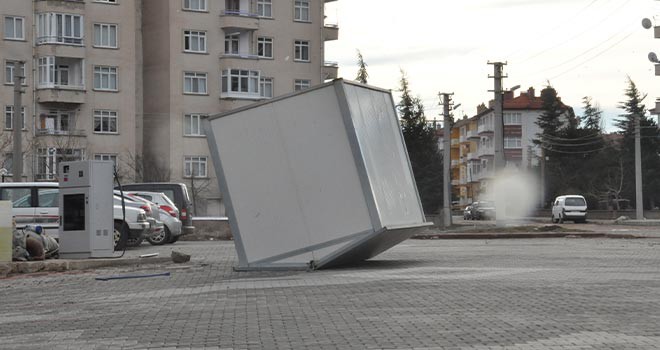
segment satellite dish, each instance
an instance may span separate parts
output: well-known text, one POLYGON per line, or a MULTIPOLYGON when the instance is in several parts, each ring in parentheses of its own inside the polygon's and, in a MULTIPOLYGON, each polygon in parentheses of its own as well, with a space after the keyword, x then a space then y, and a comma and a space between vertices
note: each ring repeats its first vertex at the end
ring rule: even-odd
POLYGON ((651 52, 648 55, 648 59, 653 63, 660 63, 660 62, 656 54, 657 53, 651 52))
POLYGON ((653 25, 651 20, 647 18, 644 18, 642 21, 642 26, 646 29, 650 29, 652 26, 653 25))

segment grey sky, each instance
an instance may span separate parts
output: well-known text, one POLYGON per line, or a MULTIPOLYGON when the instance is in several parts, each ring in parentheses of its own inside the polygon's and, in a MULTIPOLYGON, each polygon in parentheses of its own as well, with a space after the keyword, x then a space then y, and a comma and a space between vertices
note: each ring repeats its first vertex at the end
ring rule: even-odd
POLYGON ((641 18, 657 15, 656 24, 660 26, 660 2, 652 0, 487 0, 452 1, 409 0, 403 3, 378 0, 340 0, 326 4, 327 22, 340 25, 340 40, 327 43, 327 59, 339 61, 340 75, 348 79, 354 79, 357 71, 356 50, 360 49, 368 65, 369 84, 393 90, 398 89, 400 77, 399 68, 406 71, 414 94, 424 99, 428 118, 436 117, 439 111, 437 92, 454 92, 456 101, 463 104, 458 112, 473 116, 478 104, 492 99, 492 79, 487 79, 492 70, 487 61, 507 61, 505 87, 520 85, 524 91, 532 85, 538 92, 550 81, 565 102, 581 112, 582 96, 591 96, 605 111, 609 121, 621 112, 615 108, 623 98, 627 75, 636 82, 641 91, 650 94, 646 101, 647 107, 652 108, 656 97, 660 98, 660 77, 654 77, 654 67, 646 57, 651 50, 660 53, 660 39, 653 39, 653 31, 642 29, 641 18))

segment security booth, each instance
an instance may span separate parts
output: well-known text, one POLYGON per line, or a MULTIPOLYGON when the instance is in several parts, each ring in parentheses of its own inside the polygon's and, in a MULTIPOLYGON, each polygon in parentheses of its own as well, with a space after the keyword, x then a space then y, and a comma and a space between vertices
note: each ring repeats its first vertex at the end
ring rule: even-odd
POLYGON ((61 258, 78 259, 112 257, 114 251, 113 198, 113 161, 74 161, 72 162, 61 162, 58 169, 60 178, 59 185, 60 189, 59 194, 60 212, 61 216, 59 238, 61 258))
POLYGON ((239 260, 238 269, 293 269, 334 267, 371 258, 403 241, 427 226, 415 183, 392 97, 388 91, 340 79, 306 90, 210 117, 204 125, 216 173, 226 206, 239 260))

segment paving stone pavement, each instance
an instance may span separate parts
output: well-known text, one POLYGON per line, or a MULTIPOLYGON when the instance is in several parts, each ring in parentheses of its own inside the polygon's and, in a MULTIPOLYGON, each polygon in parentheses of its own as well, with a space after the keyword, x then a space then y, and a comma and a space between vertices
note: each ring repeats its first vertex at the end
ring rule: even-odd
POLYGON ((190 264, 108 269, 65 273, 17 276, 0 281, 0 349, 182 349, 484 349, 660 349, 660 240, 562 239, 501 240, 409 240, 371 261, 347 268, 310 272, 236 272, 232 269, 236 256, 232 242, 179 242, 172 246, 154 247, 146 245, 126 252, 127 256, 156 252, 164 257, 173 249, 193 255, 190 264), (95 281, 97 276, 159 273, 168 271, 172 276, 138 279, 95 281))

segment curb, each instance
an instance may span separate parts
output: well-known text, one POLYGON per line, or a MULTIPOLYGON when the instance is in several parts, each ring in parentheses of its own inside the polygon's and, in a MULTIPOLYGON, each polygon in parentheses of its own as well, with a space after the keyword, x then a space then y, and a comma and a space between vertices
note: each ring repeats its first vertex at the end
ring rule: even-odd
POLYGON ((0 278, 5 278, 10 275, 15 274, 27 274, 41 272, 63 272, 68 271, 93 269, 107 267, 130 266, 138 266, 148 264, 164 264, 173 261, 170 257, 161 257, 157 258, 138 258, 104 259, 70 260, 50 260, 40 261, 22 262, 0 263, 0 278))
POLYGON ((522 239, 545 238, 601 238, 624 239, 634 239, 657 238, 648 236, 628 234, 593 233, 579 232, 531 233, 449 233, 422 235, 413 236, 412 239, 444 239, 448 240, 457 239, 522 239))

